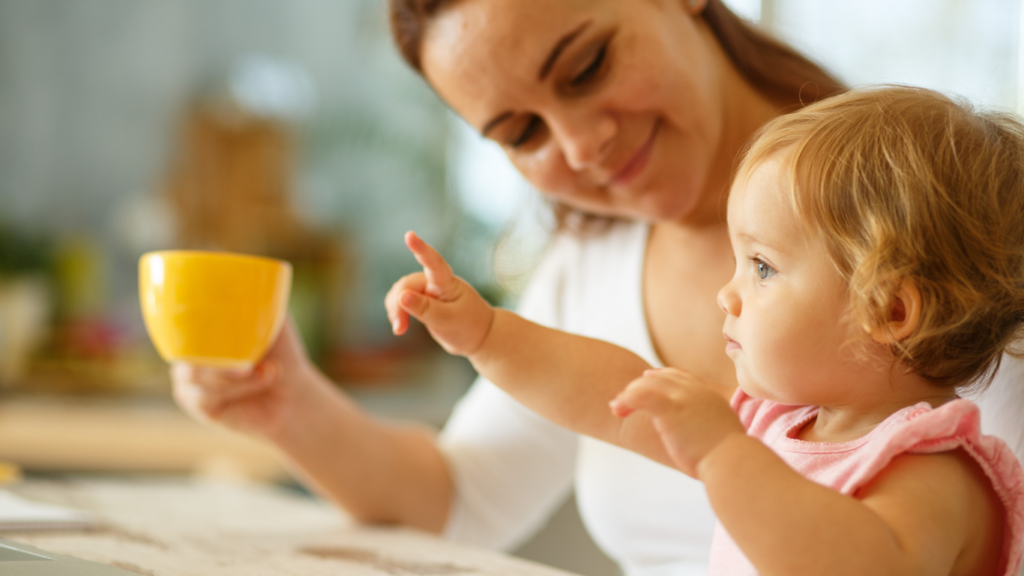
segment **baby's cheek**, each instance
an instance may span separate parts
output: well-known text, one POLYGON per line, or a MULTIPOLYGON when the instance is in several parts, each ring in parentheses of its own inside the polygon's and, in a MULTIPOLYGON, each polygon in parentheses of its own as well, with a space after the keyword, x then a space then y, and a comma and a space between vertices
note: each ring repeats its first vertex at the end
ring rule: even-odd
POLYGON ((794 385, 801 381, 799 368, 800 362, 789 354, 784 346, 768 346, 751 350, 746 355, 745 362, 739 362, 737 375, 740 387, 750 396, 789 404, 794 394, 794 385))
POLYGON ((757 373, 742 362, 738 362, 736 372, 738 385, 744 392, 753 397, 762 398, 767 398, 767 391, 761 383, 757 373))

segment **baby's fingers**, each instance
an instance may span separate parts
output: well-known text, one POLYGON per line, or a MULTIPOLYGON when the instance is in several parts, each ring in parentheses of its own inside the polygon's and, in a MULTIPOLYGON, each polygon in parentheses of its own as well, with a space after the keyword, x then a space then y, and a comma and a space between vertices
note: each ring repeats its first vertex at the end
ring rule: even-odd
POLYGON ((426 291, 429 295, 443 299, 449 292, 457 286, 454 275, 449 265, 437 251, 411 231, 405 234, 405 241, 408 247, 412 252, 418 263, 423 266, 427 281, 426 291))
POLYGON ((664 367, 662 368, 650 368, 644 371, 643 375, 661 378, 681 383, 689 382, 695 380, 695 378, 691 373, 672 367, 664 367))
POLYGON ((668 410, 672 404, 680 400, 663 379, 650 376, 644 376, 633 381, 614 399, 609 404, 611 410, 617 417, 625 417, 638 410, 644 410, 656 415, 660 414, 668 410))
POLYGON ((403 335, 409 327, 409 314, 399 303, 399 298, 403 292, 409 291, 420 293, 426 291, 427 281, 426 275, 420 271, 403 277, 392 286, 385 298, 385 305, 389 321, 395 335, 403 335))
POLYGON ((421 321, 428 326, 437 319, 433 317, 432 308, 436 301, 429 297, 417 292, 407 290, 399 294, 399 304, 402 310, 421 321))

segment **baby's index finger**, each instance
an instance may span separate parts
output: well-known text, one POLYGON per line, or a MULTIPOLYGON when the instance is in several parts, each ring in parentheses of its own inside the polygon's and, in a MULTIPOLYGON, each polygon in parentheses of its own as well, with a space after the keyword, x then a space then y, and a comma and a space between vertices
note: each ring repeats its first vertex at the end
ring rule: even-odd
POLYGON ((405 241, 408 247, 412 252, 417 261, 423 268, 428 280, 428 292, 434 292, 431 288, 442 292, 452 284, 453 274, 449 265, 437 251, 413 232, 409 231, 405 236, 405 241))

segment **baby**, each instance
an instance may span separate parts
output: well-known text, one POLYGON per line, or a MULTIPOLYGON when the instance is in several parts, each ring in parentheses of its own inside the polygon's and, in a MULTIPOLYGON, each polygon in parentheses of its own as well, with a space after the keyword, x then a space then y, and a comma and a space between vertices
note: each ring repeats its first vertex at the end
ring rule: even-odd
POLYGON ((977 407, 957 395, 964 387, 983 387, 1024 329, 1024 125, 1010 115, 982 114, 932 91, 901 86, 855 90, 774 120, 755 139, 739 168, 729 196, 728 223, 737 266, 733 279, 719 291, 726 349, 736 366, 739 389, 734 390, 675 369, 651 369, 639 356, 611 344, 549 329, 487 304, 425 243, 410 232, 405 240, 424 270, 396 282, 385 303, 396 334, 405 333, 411 314, 450 352, 467 356, 480 373, 544 417, 578 432, 636 451, 703 481, 719 520, 712 552, 712 574, 784 574, 1017 575, 1024 532, 1024 472, 1003 442, 980 434, 977 407))

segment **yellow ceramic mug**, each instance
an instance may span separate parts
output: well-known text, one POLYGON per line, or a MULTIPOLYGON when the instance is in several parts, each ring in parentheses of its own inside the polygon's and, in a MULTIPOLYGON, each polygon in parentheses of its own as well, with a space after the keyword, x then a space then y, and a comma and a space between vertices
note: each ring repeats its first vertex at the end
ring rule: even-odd
POLYGON ((290 264, 280 260, 232 253, 193 251, 161 251, 144 254, 140 259, 139 282, 142 312, 149 335, 163 358, 170 362, 182 362, 222 368, 249 369, 258 361, 277 337, 285 319, 292 272, 290 264))

